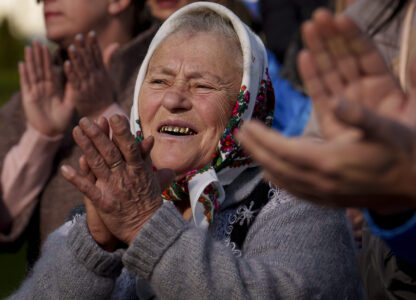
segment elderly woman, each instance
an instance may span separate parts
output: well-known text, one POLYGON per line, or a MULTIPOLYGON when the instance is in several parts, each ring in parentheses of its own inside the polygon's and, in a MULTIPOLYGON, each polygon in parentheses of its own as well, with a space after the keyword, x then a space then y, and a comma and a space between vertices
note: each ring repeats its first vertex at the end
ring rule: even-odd
POLYGON ((276 191, 263 182, 261 172, 234 140, 233 134, 244 121, 253 118, 270 125, 273 113, 273 91, 267 75, 267 62, 263 43, 232 12, 217 4, 203 2, 189 5, 172 15, 162 26, 152 42, 137 79, 131 116, 131 128, 137 139, 131 135, 127 120, 118 114, 111 118, 112 139, 107 138, 108 122, 102 119, 96 125, 84 117, 74 131, 74 138, 85 155, 80 161, 83 176, 67 165, 63 167, 63 175, 86 195, 87 215, 78 215, 51 235, 45 244, 41 259, 14 298, 67 298, 71 299, 124 298, 213 299, 274 299, 361 299, 361 288, 355 267, 352 242, 343 212, 326 209, 298 200, 283 191, 276 191))

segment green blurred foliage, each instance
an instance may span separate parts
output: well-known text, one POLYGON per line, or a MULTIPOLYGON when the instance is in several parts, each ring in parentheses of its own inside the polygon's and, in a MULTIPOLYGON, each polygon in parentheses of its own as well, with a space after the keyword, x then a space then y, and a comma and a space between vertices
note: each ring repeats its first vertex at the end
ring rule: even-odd
POLYGON ((4 103, 9 99, 11 95, 19 89, 19 78, 18 74, 17 65, 18 61, 23 59, 24 42, 14 37, 10 32, 9 25, 7 19, 0 24, 0 106, 4 103))
MULTIPOLYGON (((19 77, 17 67, 18 60, 23 60, 24 42, 14 37, 10 32, 7 21, 3 21, 0 25, 0 106, 10 99, 11 95, 15 92, 19 90, 19 77)), ((0 253, 0 299, 3 299, 9 295, 20 286, 21 282, 25 276, 26 264, 26 245, 16 253, 0 253)))

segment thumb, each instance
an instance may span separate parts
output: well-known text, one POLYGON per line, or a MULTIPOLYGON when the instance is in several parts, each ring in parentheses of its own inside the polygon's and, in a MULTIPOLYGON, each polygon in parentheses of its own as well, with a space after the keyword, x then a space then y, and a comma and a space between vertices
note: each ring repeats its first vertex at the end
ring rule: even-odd
POLYGON ((117 51, 120 46, 118 43, 113 43, 109 45, 103 50, 102 58, 103 56, 103 61, 104 65, 106 68, 108 70, 110 66, 112 57, 115 52, 117 51))
POLYGON ((164 191, 171 183, 174 179, 175 177, 175 173, 173 170, 169 169, 161 169, 157 171, 156 172, 156 176, 160 185, 161 191, 164 191))

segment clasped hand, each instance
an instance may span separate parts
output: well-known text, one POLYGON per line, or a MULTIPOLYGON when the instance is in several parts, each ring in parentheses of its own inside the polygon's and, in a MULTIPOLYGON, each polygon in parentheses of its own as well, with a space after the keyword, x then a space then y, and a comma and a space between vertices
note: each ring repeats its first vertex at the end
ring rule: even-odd
POLYGON ((23 106, 28 123, 41 133, 50 136, 54 136, 64 133, 70 125, 75 109, 80 116, 96 116, 114 102, 114 94, 111 81, 104 65, 104 61, 109 61, 116 48, 114 44, 107 47, 103 58, 94 33, 90 32, 84 42, 84 37, 80 34, 76 36, 74 43, 68 49, 69 60, 64 63, 64 71, 68 81, 64 84, 60 77, 60 72, 52 64, 52 59, 47 47, 35 41, 32 47, 25 47, 25 62, 19 62, 19 72, 23 106))
MULTIPOLYGON (((62 166, 62 172, 64 177, 78 188, 92 203, 99 219, 93 220, 87 217, 89 228, 95 227, 102 221, 102 234, 106 235, 106 229, 118 240, 126 244, 130 244, 141 228, 162 204, 161 191, 165 186, 173 180, 173 172, 169 170, 163 170, 158 173, 154 172, 152 166, 149 155, 154 141, 152 137, 147 138, 141 143, 137 143, 134 137, 130 133, 128 120, 124 117, 116 114, 110 120, 110 125, 113 132, 112 141, 103 129, 108 125, 104 118, 100 119, 101 127, 86 118, 81 119, 78 126, 74 128, 73 135, 76 142, 81 149, 89 168, 95 179, 85 174, 78 174, 71 166, 62 166)), ((92 234, 98 243, 104 245, 109 241, 104 241, 92 234)), ((85 166, 80 168, 85 170, 85 166)))

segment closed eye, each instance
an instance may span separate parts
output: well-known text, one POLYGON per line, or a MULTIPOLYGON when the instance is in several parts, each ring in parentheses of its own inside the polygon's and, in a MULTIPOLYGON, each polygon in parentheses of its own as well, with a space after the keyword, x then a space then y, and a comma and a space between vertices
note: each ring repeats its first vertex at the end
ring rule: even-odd
POLYGON ((154 79, 156 80, 152 80, 151 83, 152 84, 164 84, 165 82, 164 81, 159 79, 154 79))
POLYGON ((214 89, 212 86, 200 84, 200 85, 195 86, 200 89, 214 89))

